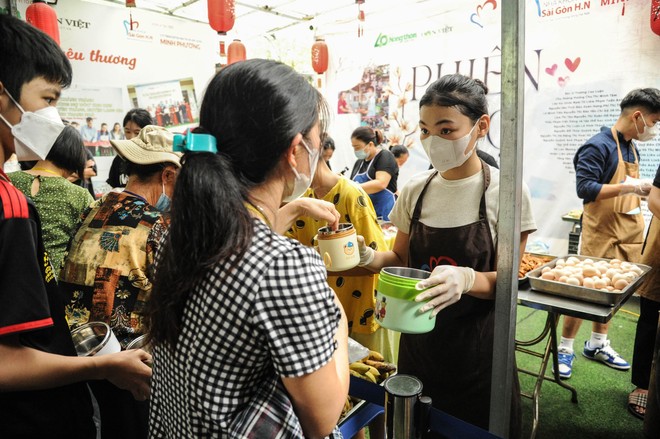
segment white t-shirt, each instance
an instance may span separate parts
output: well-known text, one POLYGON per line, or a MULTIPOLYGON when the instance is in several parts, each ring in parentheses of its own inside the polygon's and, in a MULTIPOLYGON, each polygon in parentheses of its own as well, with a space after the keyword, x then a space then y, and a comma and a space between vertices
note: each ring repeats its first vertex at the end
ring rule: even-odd
MULTIPOLYGON (((472 176, 458 180, 446 180, 438 173, 430 182, 424 197, 419 221, 428 227, 443 228, 457 227, 473 223, 479 220, 479 211, 480 201, 483 191, 483 171, 472 176)), ((403 187, 390 215, 390 220, 400 231, 409 234, 411 221, 416 203, 427 179, 436 170, 429 170, 416 175, 403 187)), ((489 166, 491 177, 490 184, 486 192, 486 210, 494 245, 497 245, 497 225, 499 206, 499 170, 489 166)), ((523 182, 522 193, 521 222, 521 232, 537 230, 532 212, 530 192, 523 182)))

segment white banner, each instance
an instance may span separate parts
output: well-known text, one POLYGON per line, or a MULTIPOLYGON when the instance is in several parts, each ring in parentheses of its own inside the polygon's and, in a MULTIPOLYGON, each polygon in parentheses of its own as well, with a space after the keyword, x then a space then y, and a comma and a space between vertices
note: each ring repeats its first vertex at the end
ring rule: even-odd
MULTIPOLYGON (((660 79, 657 74, 660 51, 660 37, 651 31, 649 23, 650 5, 646 2, 537 0, 528 3, 526 20, 525 63, 524 179, 531 190, 538 231, 530 237, 530 243, 556 254, 566 254, 571 223, 562 221, 561 217, 572 209, 582 209, 582 202, 576 195, 573 157, 578 147, 605 126, 610 127, 619 116, 621 99, 633 88, 660 87, 660 79)), ((501 51, 500 1, 488 0, 484 2, 457 1, 431 21, 420 18, 420 22, 409 28, 386 29, 360 38, 327 38, 331 59, 326 90, 332 108, 340 108, 341 97, 359 106, 355 91, 362 86, 364 73, 377 66, 389 65, 389 92, 376 95, 377 99, 388 98, 388 127, 385 134, 393 144, 402 143, 410 147, 411 157, 401 170, 399 185, 403 185, 414 173, 428 169, 429 162, 420 144, 417 128, 419 100, 429 84, 442 75, 458 72, 481 80, 488 86, 491 129, 484 150, 499 158, 499 147, 501 51)), ((336 111, 330 132, 339 148, 332 161, 333 170, 351 166, 355 160, 350 147, 350 133, 364 121, 358 111, 349 114, 336 111)), ((652 178, 660 162, 660 140, 639 144, 642 178, 652 178)))

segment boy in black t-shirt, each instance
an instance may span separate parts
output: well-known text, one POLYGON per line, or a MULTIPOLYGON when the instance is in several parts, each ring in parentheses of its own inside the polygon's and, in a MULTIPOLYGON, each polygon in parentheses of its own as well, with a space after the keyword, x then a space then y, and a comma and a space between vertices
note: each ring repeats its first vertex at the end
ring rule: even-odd
MULTIPOLYGON (((12 186, 5 174, 0 170, 0 438, 41 437, 95 438, 96 430, 92 420, 92 406, 85 380, 107 379, 120 387, 132 391, 136 399, 147 399, 149 392, 148 382, 152 370, 143 363, 151 358, 142 350, 130 351, 98 357, 77 357, 64 316, 64 307, 53 270, 44 248, 39 217, 34 205, 12 186)), ((60 121, 55 106, 63 88, 71 84, 71 67, 66 57, 52 39, 19 19, 0 14, 0 163, 4 163, 15 151, 21 161, 37 155, 46 155, 60 131, 60 121)))

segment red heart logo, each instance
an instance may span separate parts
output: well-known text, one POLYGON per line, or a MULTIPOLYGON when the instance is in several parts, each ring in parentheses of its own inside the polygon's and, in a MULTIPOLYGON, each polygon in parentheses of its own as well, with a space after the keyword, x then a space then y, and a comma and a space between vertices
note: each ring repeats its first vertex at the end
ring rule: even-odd
POLYGON ((478 5, 476 8, 476 12, 480 17, 480 13, 482 9, 483 10, 485 6, 489 4, 492 6, 492 10, 495 10, 497 6, 497 4, 496 0, 486 0, 482 5, 478 5))
POLYGON ((578 67, 581 61, 581 57, 577 57, 574 61, 572 61, 568 58, 565 59, 565 64, 568 69, 572 72, 576 72, 575 71, 578 67))
POLYGON ((555 76, 554 75, 558 66, 556 65, 558 64, 553 64, 551 67, 545 68, 545 72, 551 76, 555 76))
POLYGON ((440 257, 431 256, 429 260, 430 270, 431 272, 436 266, 443 265, 449 265, 456 266, 458 265, 456 261, 452 258, 448 256, 438 256, 440 257))
POLYGON ((568 82, 570 78, 571 77, 565 76, 567 77, 559 77, 557 83, 558 81, 559 86, 564 87, 568 82))

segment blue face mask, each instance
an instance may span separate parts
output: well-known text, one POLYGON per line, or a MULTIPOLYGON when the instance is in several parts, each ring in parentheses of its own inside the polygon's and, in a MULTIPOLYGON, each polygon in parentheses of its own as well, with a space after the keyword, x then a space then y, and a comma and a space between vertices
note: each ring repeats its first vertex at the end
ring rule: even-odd
POLYGON ((164 183, 163 186, 163 191, 160 196, 155 206, 154 206, 158 211, 163 212, 169 212, 170 210, 171 205, 171 201, 170 197, 165 194, 164 189, 164 183))
POLYGON ((365 148, 359 150, 355 150, 354 153, 357 158, 357 159, 362 160, 366 159, 368 156, 368 154, 365 146, 365 148))

